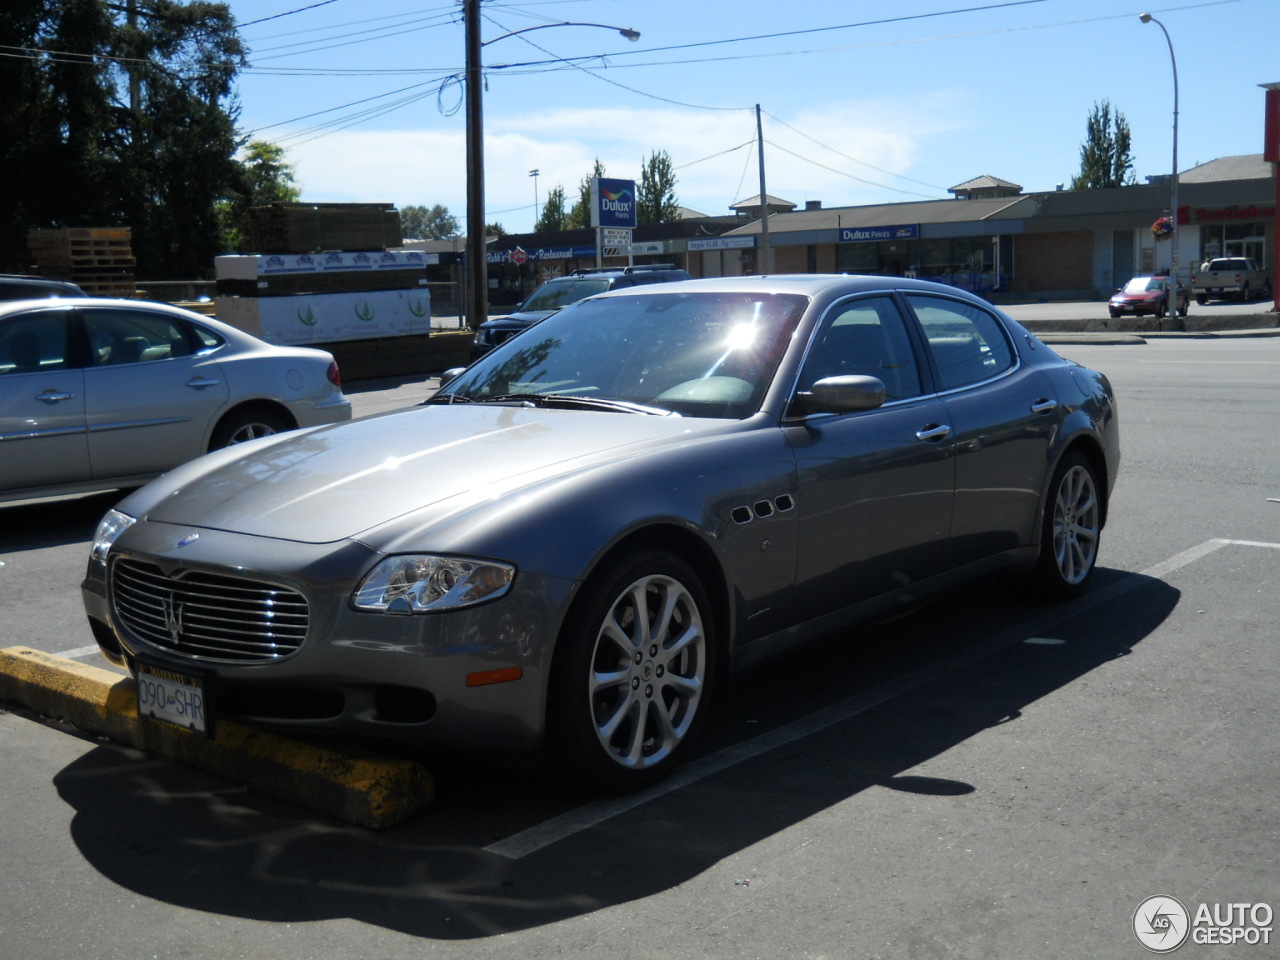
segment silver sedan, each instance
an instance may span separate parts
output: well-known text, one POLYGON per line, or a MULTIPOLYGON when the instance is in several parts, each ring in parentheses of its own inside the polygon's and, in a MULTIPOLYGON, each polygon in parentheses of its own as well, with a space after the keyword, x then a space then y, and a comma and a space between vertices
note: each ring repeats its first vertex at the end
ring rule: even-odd
POLYGON ((123 300, 70 298, 0 303, 0 502, 54 494, 135 486, 208 451, 271 433, 349 420, 352 414, 332 355, 316 349, 274 347, 223 323, 168 305, 123 300))
POLYGON ((602 790, 636 788, 664 774, 689 748, 726 677, 861 619, 888 614, 959 581, 995 571, 1020 571, 1049 596, 1070 597, 1085 589, 1094 569, 1120 455, 1116 400, 1104 375, 1065 361, 1030 333, 980 299, 942 285, 887 277, 787 276, 688 281, 604 294, 572 305, 492 350, 420 407, 214 453, 129 496, 104 518, 95 539, 82 595, 103 654, 137 674, 143 715, 207 732, 220 715, 282 727, 339 731, 477 751, 543 751, 567 775, 602 790))

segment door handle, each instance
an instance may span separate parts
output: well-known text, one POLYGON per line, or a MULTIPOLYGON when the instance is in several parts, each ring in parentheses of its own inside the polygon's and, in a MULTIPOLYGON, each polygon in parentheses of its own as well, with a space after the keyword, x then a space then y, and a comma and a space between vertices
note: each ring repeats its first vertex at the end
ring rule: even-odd
POLYGON ((74 395, 66 392, 59 392, 51 390, 48 390, 36 396, 36 399, 47 404, 53 404, 61 401, 73 399, 74 395))
POLYGON ((1032 404, 1031 411, 1038 414, 1045 414, 1051 412, 1057 408, 1057 401, 1050 399, 1041 399, 1032 404))
POLYGON ((930 442, 941 441, 951 433, 951 429, 949 425, 929 425, 916 432, 916 438, 921 441, 930 442))
POLYGON ((196 389, 201 389, 218 385, 219 380, 203 377, 194 377, 186 382, 186 386, 196 389))

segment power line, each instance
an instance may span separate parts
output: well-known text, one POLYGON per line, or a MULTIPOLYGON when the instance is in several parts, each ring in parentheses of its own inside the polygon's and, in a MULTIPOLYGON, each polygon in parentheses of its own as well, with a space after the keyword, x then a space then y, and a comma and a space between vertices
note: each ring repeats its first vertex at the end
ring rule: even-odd
POLYGON ((238 27, 250 26, 303 12, 328 5, 338 0, 319 0, 321 1, 303 7, 270 16, 247 22, 243 24, 237 24, 238 27))

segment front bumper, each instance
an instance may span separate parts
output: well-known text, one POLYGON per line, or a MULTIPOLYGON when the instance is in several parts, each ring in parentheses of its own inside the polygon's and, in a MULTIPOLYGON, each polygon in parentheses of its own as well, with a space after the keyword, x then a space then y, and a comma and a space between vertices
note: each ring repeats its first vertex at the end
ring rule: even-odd
POLYGON ((520 571, 510 593, 494 602, 454 611, 412 616, 357 612, 349 604, 354 585, 382 556, 359 543, 303 544, 207 530, 184 548, 176 545, 191 529, 141 521, 120 538, 107 563, 126 557, 160 566, 170 577, 196 572, 265 580, 290 586, 307 597, 310 614, 308 633, 298 652, 268 662, 232 663, 183 654, 180 642, 167 649, 133 634, 114 610, 106 566, 91 560, 81 591, 87 615, 104 656, 134 673, 139 662, 204 679, 214 715, 282 729, 323 731, 412 742, 418 745, 476 752, 526 752, 540 745, 544 725, 547 679, 556 635, 577 583, 520 571), (475 686, 475 676, 519 666, 519 680, 475 686))

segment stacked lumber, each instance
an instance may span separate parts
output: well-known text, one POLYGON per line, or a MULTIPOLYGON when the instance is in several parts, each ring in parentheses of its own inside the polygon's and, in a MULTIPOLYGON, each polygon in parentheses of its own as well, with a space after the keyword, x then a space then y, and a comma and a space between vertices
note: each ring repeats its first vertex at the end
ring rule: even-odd
POLYGON ((35 260, 38 274, 54 279, 72 281, 92 296, 131 297, 134 292, 136 262, 131 248, 131 229, 127 227, 33 229, 28 232, 28 245, 35 260))
POLYGON ((399 214, 394 204, 324 203, 275 203, 268 206, 250 208, 243 223, 242 246, 246 250, 264 254, 289 253, 310 253, 329 250, 352 251, 371 251, 399 247, 402 241, 399 214))

